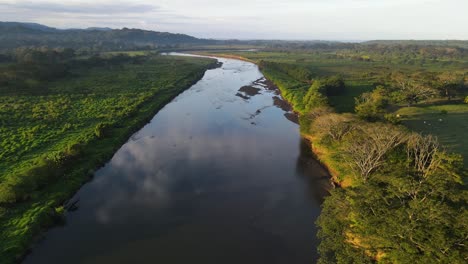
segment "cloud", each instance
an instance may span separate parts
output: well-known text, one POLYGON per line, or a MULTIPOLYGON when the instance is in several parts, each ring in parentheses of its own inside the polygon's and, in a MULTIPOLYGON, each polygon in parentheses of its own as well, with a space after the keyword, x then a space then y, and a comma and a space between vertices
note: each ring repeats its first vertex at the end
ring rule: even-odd
POLYGON ((12 9, 20 9, 27 12, 36 12, 59 13, 95 14, 117 14, 140 13, 155 12, 159 7, 149 4, 125 2, 103 3, 77 2, 73 3, 63 3, 39 1, 31 2, 33 1, 19 1, 14 3, 8 2, 4 3, 0 2, 0 7, 12 9))
POLYGON ((40 23, 59 28, 72 28, 98 26, 113 27, 133 27, 152 30, 189 34, 199 37, 222 38, 233 38, 300 39, 319 39, 352 40, 403 38, 422 39, 468 39, 468 32, 465 28, 468 23, 468 16, 464 13, 468 8, 468 1, 464 0, 290 0, 162 0, 155 1, 147 0, 122 0, 118 1, 106 0, 40 0, 36 1, 10 0, 0 0, 0 19, 7 21, 19 21, 40 23))

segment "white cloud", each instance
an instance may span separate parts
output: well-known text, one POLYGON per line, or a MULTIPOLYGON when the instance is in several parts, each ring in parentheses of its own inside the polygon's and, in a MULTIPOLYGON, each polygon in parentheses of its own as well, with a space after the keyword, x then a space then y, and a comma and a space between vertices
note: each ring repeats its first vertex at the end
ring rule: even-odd
POLYGON ((226 38, 271 38, 304 39, 468 39, 468 16, 464 14, 468 7, 468 1, 464 0, 291 0, 196 0, 192 1, 184 0, 135 1, 83 0, 57 1, 53 0, 41 1, 19 1, 0 0, 0 16, 3 20, 37 22, 62 28, 71 27, 103 26, 118 27, 138 27, 147 29, 185 33, 201 37, 226 38))

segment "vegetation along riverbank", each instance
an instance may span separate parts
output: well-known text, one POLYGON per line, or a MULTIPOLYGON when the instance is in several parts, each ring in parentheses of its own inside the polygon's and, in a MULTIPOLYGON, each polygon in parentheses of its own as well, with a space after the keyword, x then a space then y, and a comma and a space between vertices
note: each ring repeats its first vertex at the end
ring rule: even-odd
POLYGON ((43 229, 61 221, 64 211, 68 209, 63 203, 85 182, 92 176, 94 170, 108 160, 128 137, 151 119, 155 113, 173 98, 200 79, 207 69, 218 66, 216 60, 201 58, 161 56, 146 52, 121 53, 106 53, 90 56, 75 56, 74 51, 70 49, 20 48, 2 57, 0 81, 1 92, 0 101, 1 142, 0 153, 1 162, 0 167, 0 263, 18 262, 43 229))
POLYGON ((466 206, 466 172, 461 155, 453 152, 466 153, 468 147, 451 137, 454 131, 459 131, 467 119, 468 109, 462 99, 467 91, 466 54, 461 54, 449 64, 437 47, 422 47, 426 54, 417 49, 405 49, 371 46, 360 50, 323 48, 295 49, 290 47, 274 48, 268 51, 252 52, 233 52, 233 56, 240 56, 256 61, 264 75, 278 86, 283 96, 300 116, 301 133, 311 141, 311 146, 318 159, 328 168, 338 188, 333 189, 323 204, 323 210, 317 222, 321 242, 319 249, 321 263, 463 263, 467 258, 466 241, 468 232, 466 206), (403 62, 402 57, 413 58, 403 62))

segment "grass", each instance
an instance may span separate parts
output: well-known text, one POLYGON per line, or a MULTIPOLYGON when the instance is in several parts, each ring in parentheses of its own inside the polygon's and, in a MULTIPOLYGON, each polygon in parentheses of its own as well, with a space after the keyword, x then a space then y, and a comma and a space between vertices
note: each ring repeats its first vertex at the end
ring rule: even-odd
POLYGON ((5 199, 0 205, 0 263, 12 263, 21 258, 37 235, 43 230, 60 219, 61 205, 67 199, 91 176, 94 169, 106 162, 119 147, 134 132, 151 119, 156 112, 174 97, 202 77, 205 70, 214 64, 214 60, 198 58, 162 56, 152 56, 138 63, 125 63, 117 65, 72 68, 70 76, 50 82, 44 83, 39 94, 4 95, 0 97, 1 142, 0 155, 0 195, 5 199), (8 202, 8 195, 12 192, 14 203, 8 202))
POLYGON ((356 80, 351 80, 346 82, 346 86, 345 90, 342 94, 335 96, 330 96, 328 97, 330 105, 335 108, 336 111, 340 113, 347 112, 354 112, 355 104, 355 98, 360 96, 363 93, 371 91, 374 89, 374 85, 368 81, 364 80, 360 81, 356 80))
MULTIPOLYGON (((432 134, 438 137, 441 143, 443 143, 448 149, 450 151, 462 154, 464 157, 468 157, 468 137, 466 137, 466 131, 468 131, 468 104, 446 104, 444 105, 434 105, 420 106, 406 107, 399 109, 396 113, 401 115, 403 118, 403 124, 412 130, 426 134, 432 134)), ((468 159, 464 158, 464 164, 465 168, 468 168, 468 159)))

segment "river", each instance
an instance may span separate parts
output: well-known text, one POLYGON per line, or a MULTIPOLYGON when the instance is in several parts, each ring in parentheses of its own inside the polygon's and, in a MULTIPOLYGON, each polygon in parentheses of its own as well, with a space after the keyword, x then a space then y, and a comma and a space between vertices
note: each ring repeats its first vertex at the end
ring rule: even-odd
POLYGON ((298 126, 282 104, 277 91, 269 89, 256 65, 238 60, 219 58, 223 67, 207 71, 201 80, 164 107, 149 123, 136 133, 119 149, 108 163, 96 172, 94 179, 82 187, 70 201, 76 204, 77 209, 66 213, 66 224, 50 229, 25 259, 24 263, 193 263, 270 263, 315 263, 317 256, 317 245, 315 221, 320 212, 320 205, 327 188, 328 178, 326 171, 312 158, 307 145, 300 137, 298 126))

